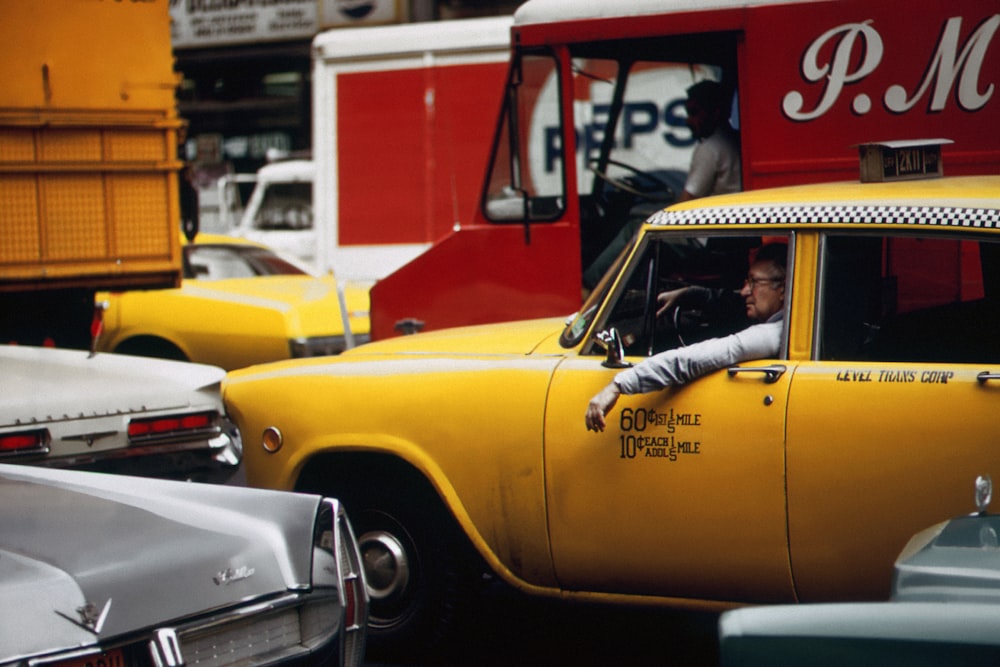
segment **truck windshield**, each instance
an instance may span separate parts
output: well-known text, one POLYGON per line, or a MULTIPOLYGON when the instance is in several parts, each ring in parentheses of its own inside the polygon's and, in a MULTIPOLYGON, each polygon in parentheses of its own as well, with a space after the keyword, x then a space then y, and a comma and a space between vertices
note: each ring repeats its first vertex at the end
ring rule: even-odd
POLYGON ((184 278, 189 279, 196 279, 205 281, 280 275, 308 275, 305 270, 266 248, 233 244, 189 244, 184 249, 184 278))
POLYGON ((592 290, 643 219, 676 201, 683 189, 696 139, 686 121, 687 89, 703 80, 720 81, 732 95, 731 125, 739 129, 738 107, 735 94, 734 38, 723 32, 694 40, 687 36, 668 36, 638 40, 615 40, 569 44, 570 61, 563 63, 549 53, 526 51, 515 54, 484 200, 484 215, 494 223, 544 223, 564 220, 568 211, 578 211, 583 287, 592 290), (574 128, 561 126, 570 111, 574 128), (570 79, 562 82, 560 72, 568 72, 570 79))
POLYGON ((311 229, 313 225, 312 196, 312 182, 300 182, 280 183, 276 182, 267 185, 260 207, 253 220, 253 228, 261 230, 298 230, 311 229))

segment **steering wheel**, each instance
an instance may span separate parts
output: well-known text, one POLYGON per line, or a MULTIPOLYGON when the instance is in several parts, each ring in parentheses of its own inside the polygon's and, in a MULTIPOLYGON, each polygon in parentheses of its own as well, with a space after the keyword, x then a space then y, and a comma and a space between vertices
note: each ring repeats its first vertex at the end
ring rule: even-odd
POLYGON ((653 202, 671 202, 676 199, 676 195, 670 185, 662 179, 649 173, 622 162, 608 159, 607 164, 617 166, 631 172, 635 178, 629 177, 625 179, 615 178, 600 170, 594 165, 588 165, 588 169, 605 182, 618 190, 632 195, 642 200, 653 202), (639 189, 638 185, 644 189, 639 189))
POLYGON ((678 307, 679 308, 674 308, 673 312, 672 321, 674 332, 679 342, 681 347, 687 346, 687 342, 684 340, 684 336, 682 330, 684 327, 683 321, 684 319, 681 314, 682 309, 678 307))

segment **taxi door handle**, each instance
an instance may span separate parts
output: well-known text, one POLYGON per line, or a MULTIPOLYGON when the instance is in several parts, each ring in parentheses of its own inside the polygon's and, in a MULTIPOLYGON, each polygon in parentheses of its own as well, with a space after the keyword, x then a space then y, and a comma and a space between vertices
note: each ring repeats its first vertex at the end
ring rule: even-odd
POLYGON ((739 373, 760 373, 764 374, 764 382, 769 384, 777 382, 781 376, 788 370, 785 365, 776 364, 767 366, 757 367, 731 367, 727 369, 728 376, 732 377, 739 373))
POLYGON ((977 381, 982 384, 990 380, 1000 380, 1000 373, 985 371, 987 372, 982 372, 977 375, 977 381))

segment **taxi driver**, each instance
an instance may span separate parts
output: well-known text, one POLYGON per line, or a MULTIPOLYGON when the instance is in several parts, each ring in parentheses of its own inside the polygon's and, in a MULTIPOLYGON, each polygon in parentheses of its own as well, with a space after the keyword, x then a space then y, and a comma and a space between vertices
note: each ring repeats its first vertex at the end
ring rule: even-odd
MULTIPOLYGON (((709 373, 748 360, 774 357, 779 353, 782 339, 787 255, 787 244, 772 243, 762 247, 756 255, 740 293, 745 303, 747 316, 756 323, 739 332, 656 354, 617 374, 609 384, 590 400, 585 417, 587 429, 598 432, 605 430, 607 413, 613 408, 621 394, 649 393, 666 387, 684 384, 709 373)), ((658 314, 663 313, 676 305, 678 301, 690 298, 692 291, 708 293, 708 289, 693 287, 662 294, 657 298, 661 305, 658 314)))

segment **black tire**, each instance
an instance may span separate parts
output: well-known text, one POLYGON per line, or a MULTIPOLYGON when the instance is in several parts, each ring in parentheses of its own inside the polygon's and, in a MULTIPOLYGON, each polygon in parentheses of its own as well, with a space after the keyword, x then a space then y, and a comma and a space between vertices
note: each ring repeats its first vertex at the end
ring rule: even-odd
POLYGON ((481 571, 478 558, 437 496, 423 479, 405 479, 366 475, 344 484, 336 491, 346 508, 360 545, 371 598, 368 631, 368 660, 437 660, 454 657, 460 652, 458 640, 461 623, 472 600, 478 575, 481 571))

